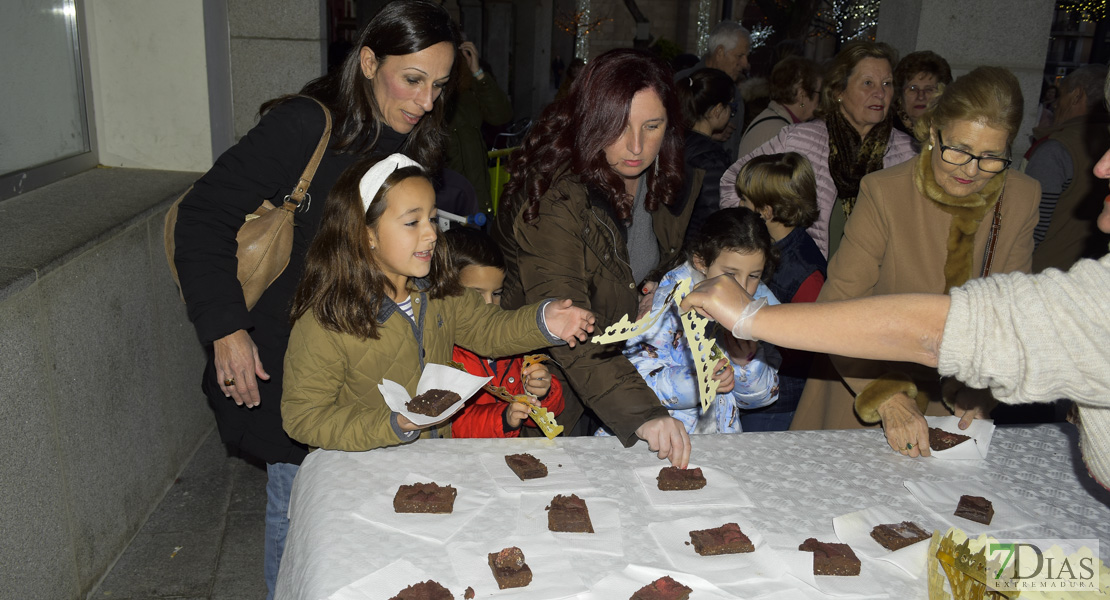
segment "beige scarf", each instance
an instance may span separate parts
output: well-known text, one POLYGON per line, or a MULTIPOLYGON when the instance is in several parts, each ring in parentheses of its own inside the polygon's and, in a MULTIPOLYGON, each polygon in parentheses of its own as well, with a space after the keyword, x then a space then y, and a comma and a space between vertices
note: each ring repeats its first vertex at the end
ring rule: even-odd
POLYGON ((944 294, 953 287, 962 285, 973 277, 972 268, 974 248, 974 237, 983 219, 991 213, 1000 197, 1005 183, 1007 172, 1003 172, 993 177, 980 192, 959 198, 947 194, 934 179, 931 160, 932 148, 926 147, 921 153, 914 170, 914 179, 917 190, 943 211, 953 216, 947 241, 947 255, 944 268, 945 282, 944 294))

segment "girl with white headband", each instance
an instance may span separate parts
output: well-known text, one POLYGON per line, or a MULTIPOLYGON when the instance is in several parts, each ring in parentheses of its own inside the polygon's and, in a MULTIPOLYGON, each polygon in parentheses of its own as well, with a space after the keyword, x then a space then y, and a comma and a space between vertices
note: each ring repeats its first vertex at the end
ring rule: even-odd
POLYGON ((413 441, 418 437, 449 437, 450 424, 437 423, 425 431, 387 406, 377 386, 386 378, 401 384, 413 395, 425 364, 450 362, 455 342, 485 356, 512 355, 552 345, 582 342, 593 329, 593 314, 566 301, 545 300, 510 312, 485 303, 481 296, 445 276, 445 250, 437 245, 435 195, 430 181, 419 164, 398 153, 380 160, 360 161, 341 175, 329 197, 318 233, 307 254, 304 276, 295 295, 290 317, 294 320, 286 360, 281 412, 285 429, 296 440, 318 448, 361 451, 413 441))

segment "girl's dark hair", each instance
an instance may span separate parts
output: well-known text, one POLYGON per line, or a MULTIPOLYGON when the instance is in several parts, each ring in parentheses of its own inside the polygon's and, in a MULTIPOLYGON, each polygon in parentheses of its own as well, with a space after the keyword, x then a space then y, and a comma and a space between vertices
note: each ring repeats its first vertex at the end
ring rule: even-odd
POLYGON ((605 53, 590 62, 576 79, 568 95, 548 107, 525 139, 520 150, 514 152, 508 166, 511 177, 505 188, 508 207, 514 216, 522 206, 525 223, 535 224, 540 200, 559 176, 568 169, 585 183, 604 193, 618 219, 627 219, 631 213, 633 197, 626 192, 624 180, 607 164, 604 148, 618 139, 626 126, 633 95, 643 90, 652 90, 658 95, 666 110, 667 124, 663 142, 658 157, 658 171, 649 165, 645 209, 655 211, 661 202, 670 206, 681 185, 683 174, 684 125, 670 67, 661 59, 641 50, 617 49, 605 53))
MULTIPOLYGON (((386 5, 363 28, 354 47, 340 67, 306 84, 300 93, 318 99, 332 110, 334 147, 339 150, 362 154, 370 152, 376 144, 382 128, 382 113, 376 102, 373 90, 374 83, 363 75, 360 62, 361 48, 366 47, 372 50, 379 61, 424 50, 438 43, 447 42, 456 48, 461 40, 457 26, 444 8, 437 3, 426 0, 396 0, 386 5)), ((443 148, 446 144, 444 108, 451 96, 457 81, 459 65, 456 60, 449 84, 435 101, 436 108, 424 115, 409 135, 402 152, 432 172, 439 171, 443 158, 443 148)), ((262 113, 286 98, 279 98, 262 105, 262 113)))
POLYGON ((685 127, 692 128, 696 121, 704 117, 709 110, 720 104, 729 105, 735 96, 735 83, 725 72, 712 68, 700 69, 689 76, 678 81, 676 86, 683 111, 685 127))
POLYGON ((769 280, 778 264, 779 253, 762 218, 755 212, 745 207, 734 207, 720 210, 708 216, 699 233, 687 247, 688 259, 692 260, 696 256, 708 266, 713 264, 723 251, 734 251, 743 254, 762 252, 765 258, 765 264, 762 275, 764 281, 769 280))
MULTIPOLYGON (((307 253, 303 276, 294 296, 291 311, 291 323, 311 310, 317 321, 326 329, 366 339, 378 339, 377 317, 385 298, 396 291, 383 273, 370 245, 367 229, 376 227, 387 206, 385 195, 401 181, 414 177, 428 178, 424 170, 418 167, 402 167, 389 175, 368 208, 364 209, 358 186, 365 172, 383 157, 378 156, 358 161, 340 175, 327 200, 318 232, 307 253)), ((427 294, 434 298, 461 293, 461 287, 456 288, 442 276, 446 269, 447 257, 442 245, 436 244, 429 278, 432 284, 427 294)))
POLYGON ((505 271, 506 265, 504 255, 494 240, 487 234, 480 230, 468 227, 454 227, 441 234, 440 242, 449 258, 444 278, 458 283, 461 289, 461 273, 468 266, 485 267, 490 267, 505 271))

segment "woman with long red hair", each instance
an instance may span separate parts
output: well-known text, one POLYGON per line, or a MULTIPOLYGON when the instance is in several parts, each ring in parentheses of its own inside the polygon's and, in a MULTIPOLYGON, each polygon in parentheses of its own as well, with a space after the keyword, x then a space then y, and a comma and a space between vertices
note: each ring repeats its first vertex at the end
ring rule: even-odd
MULTIPOLYGON (((507 308, 515 308, 545 297, 571 298, 576 305, 593 311, 603 328, 627 314, 635 318, 641 293, 651 291, 671 260, 678 256, 701 178, 699 173, 683 188, 683 117, 668 65, 642 50, 618 49, 591 60, 573 84, 568 95, 547 108, 509 164, 511 179, 506 188, 506 200, 493 231, 506 255, 508 265, 502 301, 507 308)), ((681 468, 689 462, 690 440, 681 423, 671 417, 631 364, 615 347, 588 344, 551 350, 577 396, 627 446, 643 438, 652 450, 681 468)), ((570 429, 582 413, 582 406, 569 397, 561 421, 570 429)))

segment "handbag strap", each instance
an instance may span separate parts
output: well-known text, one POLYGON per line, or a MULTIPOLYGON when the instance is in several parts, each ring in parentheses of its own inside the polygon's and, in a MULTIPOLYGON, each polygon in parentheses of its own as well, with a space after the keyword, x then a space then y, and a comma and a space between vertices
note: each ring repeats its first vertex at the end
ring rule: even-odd
POLYGON ((990 231, 985 252, 984 260, 981 277, 987 277, 990 273, 997 242, 998 233, 1001 226, 1001 210, 1004 193, 1004 186, 1001 191, 995 208, 990 231))
POLYGON ((309 162, 291 193, 286 198, 286 204, 293 204, 292 207, 285 206, 290 210, 295 210, 307 194, 308 189, 329 143, 332 126, 331 114, 327 107, 317 99, 306 96, 311 99, 319 105, 325 114, 325 126, 321 137, 309 162))

